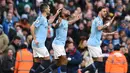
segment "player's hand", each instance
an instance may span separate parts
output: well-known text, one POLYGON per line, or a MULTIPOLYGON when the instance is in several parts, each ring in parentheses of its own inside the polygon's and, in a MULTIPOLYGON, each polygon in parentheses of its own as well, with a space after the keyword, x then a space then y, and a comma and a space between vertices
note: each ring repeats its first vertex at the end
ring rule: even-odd
POLYGON ((59 14, 61 12, 62 8, 59 8, 56 13, 57 14, 59 14))
POLYGON ((80 19, 82 18, 82 13, 81 13, 75 18, 80 19))
POLYGON ((34 40, 35 44, 38 45, 40 43, 36 40, 34 40))
POLYGON ((114 15, 115 17, 123 15, 119 12, 116 12, 114 15))

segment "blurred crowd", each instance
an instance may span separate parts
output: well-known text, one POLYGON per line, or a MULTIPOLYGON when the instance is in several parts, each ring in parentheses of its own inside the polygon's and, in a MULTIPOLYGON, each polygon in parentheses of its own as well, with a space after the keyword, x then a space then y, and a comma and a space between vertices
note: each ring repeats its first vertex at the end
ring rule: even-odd
MULTIPOLYGON (((125 47, 120 49, 120 50, 126 57, 128 64, 129 71, 130 69, 130 1, 128 0, 0 0, 0 73, 13 73, 15 69, 15 63, 17 55, 17 52, 22 49, 21 47, 23 43, 25 44, 26 42, 26 49, 33 54, 31 44, 32 40, 32 36, 30 33, 30 27, 33 23, 38 15, 41 13, 39 9, 40 4, 43 3, 47 3, 49 4, 51 9, 51 13, 48 18, 50 18, 55 14, 57 9, 64 7, 70 11, 71 15, 69 19, 71 19, 77 15, 77 14, 82 13, 82 18, 72 25, 68 27, 68 40, 66 41, 70 41, 74 43, 66 42, 66 50, 68 58, 75 58, 72 60, 69 59, 69 62, 67 66, 67 73, 75 73, 75 71, 79 68, 83 68, 87 66, 93 62, 92 58, 89 55, 86 45, 87 40, 91 32, 91 24, 93 20, 97 15, 97 8, 101 6, 106 6, 108 13, 108 15, 104 21, 104 23, 105 23, 112 18, 116 11, 117 12, 121 15, 117 17, 116 17, 111 26, 110 26, 103 32, 114 32, 114 34, 113 35, 109 35, 103 34, 102 37, 102 42, 101 46, 103 54, 104 60, 104 68, 102 68, 102 72, 100 73, 105 73, 105 62, 107 58, 112 51, 114 51, 115 46, 117 48, 121 48, 118 46, 122 46, 125 47)), ((46 42, 46 46, 50 52, 52 61, 53 61, 53 50, 51 46, 53 38, 55 37, 55 29, 49 25, 48 29, 48 33, 46 42)), ((62 71, 62 67, 57 70, 61 69, 62 71)), ((59 71, 56 73, 60 73, 59 71)))

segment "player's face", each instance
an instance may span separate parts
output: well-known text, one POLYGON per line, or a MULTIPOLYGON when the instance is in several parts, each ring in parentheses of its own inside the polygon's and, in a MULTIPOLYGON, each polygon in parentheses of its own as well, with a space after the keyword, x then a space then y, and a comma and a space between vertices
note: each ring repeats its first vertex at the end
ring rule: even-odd
POLYGON ((101 14, 104 19, 107 15, 107 11, 106 8, 105 8, 101 10, 101 14))
POLYGON ((62 12, 66 18, 67 17, 70 16, 70 11, 65 9, 64 7, 62 10, 62 12))
POLYGON ((50 13, 50 7, 48 6, 46 10, 47 15, 51 14, 50 13))

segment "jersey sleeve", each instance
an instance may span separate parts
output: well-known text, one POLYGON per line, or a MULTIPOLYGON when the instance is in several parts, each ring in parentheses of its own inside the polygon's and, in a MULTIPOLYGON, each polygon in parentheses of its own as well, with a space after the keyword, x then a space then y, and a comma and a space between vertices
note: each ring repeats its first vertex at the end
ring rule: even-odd
POLYGON ((38 17, 33 23, 36 28, 40 26, 42 21, 41 18, 42 17, 38 17))

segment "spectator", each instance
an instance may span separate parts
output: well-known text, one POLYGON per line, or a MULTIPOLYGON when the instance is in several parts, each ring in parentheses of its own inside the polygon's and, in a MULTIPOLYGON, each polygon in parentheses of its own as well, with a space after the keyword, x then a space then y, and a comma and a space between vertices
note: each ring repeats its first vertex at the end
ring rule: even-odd
POLYGON ((127 22, 123 20, 122 19, 121 23, 117 29, 118 33, 119 32, 126 29, 127 22))
POLYGON ((3 31, 3 27, 4 26, 0 25, 0 53, 5 53, 5 52, 7 49, 9 42, 9 40, 7 36, 3 31))
POLYGON ((76 8, 74 4, 74 1, 73 0, 69 0, 69 2, 67 6, 66 5, 66 9, 70 11, 70 12, 74 12, 74 11, 76 8))
POLYGON ((103 53, 108 53, 108 46, 104 44, 103 46, 102 44, 102 53, 105 54, 103 53))
MULTIPOLYGON (((114 49, 114 52, 111 53, 106 62, 105 68, 105 72, 107 73, 111 73, 115 72, 120 73, 127 73, 127 67, 128 69, 127 61, 124 55, 122 54, 124 53, 120 53, 122 52, 118 50, 120 50, 119 45, 116 45, 114 49)), ((122 48, 122 47, 121 46, 121 48, 122 48)))
POLYGON ((109 43, 108 48, 108 52, 110 53, 114 51, 114 47, 112 43, 109 43))
POLYGON ((12 41, 8 48, 8 49, 12 49, 14 54, 15 55, 19 48, 21 42, 21 38, 17 36, 15 36, 12 41))
POLYGON ((17 13, 17 9, 12 9, 12 12, 10 8, 9 12, 12 13, 13 16, 12 19, 14 22, 18 22, 20 20, 20 16, 18 12, 17 13))
POLYGON ((31 8, 32 6, 32 2, 31 4, 30 0, 21 0, 23 1, 19 3, 17 7, 18 11, 18 12, 21 16, 24 12, 24 6, 26 8, 26 5, 30 5, 28 6, 27 7, 31 8))
POLYGON ((32 24, 35 20, 37 16, 36 11, 33 9, 32 9, 29 14, 28 17, 29 24, 32 24))
POLYGON ((30 70, 33 64, 33 62, 32 53, 27 50, 27 45, 26 44, 22 44, 19 51, 17 53, 16 57, 15 68, 14 73, 29 73, 30 70))
POLYGON ((7 0, 1 0, 0 3, 0 10, 1 8, 0 13, 1 13, 0 16, 2 18, 1 21, 3 21, 5 16, 7 15, 5 14, 7 10, 6 1, 7 0))
POLYGON ((28 34, 29 36, 29 30, 25 28, 22 29, 23 36, 21 40, 22 40, 22 43, 26 41, 27 39, 28 34))
POLYGON ((2 61, 3 57, 2 59, 3 55, 4 54, 0 53, 0 73, 4 73, 2 71, 2 65, 3 59, 2 61))
POLYGON ((82 38, 79 43, 78 47, 78 51, 79 50, 81 54, 86 50, 86 46, 87 40, 84 38, 82 38))
POLYGON ((3 30, 6 35, 8 35, 10 29, 14 29, 13 24, 12 15, 13 14, 8 12, 7 17, 3 22, 2 26, 3 24, 3 30))
POLYGON ((127 48, 128 48, 125 54, 128 64, 128 72, 126 73, 130 73, 130 39, 128 39, 127 42, 127 48))
POLYGON ((130 0, 124 0, 126 9, 126 11, 127 13, 130 9, 130 0))
POLYGON ((8 34, 9 40, 9 42, 13 40, 14 36, 16 36, 17 35, 16 28, 18 25, 17 26, 18 22, 14 22, 14 24, 13 24, 15 29, 10 29, 8 34))
POLYGON ((130 39, 130 20, 128 26, 125 31, 128 38, 129 37, 130 39))
POLYGON ((76 44, 80 44, 79 43, 82 38, 86 38, 87 34, 87 32, 86 32, 84 24, 82 23, 83 22, 79 23, 79 29, 76 30, 75 33, 76 36, 74 40, 76 44))
POLYGON ((113 34, 115 35, 114 36, 112 42, 114 46, 118 44, 120 44, 121 40, 120 42, 120 37, 118 32, 117 32, 113 34))
POLYGON ((15 30, 16 28, 16 35, 20 37, 22 40, 23 37, 22 28, 19 24, 18 26, 16 26, 15 30))
POLYGON ((119 32, 120 38, 120 39, 126 36, 126 34, 124 30, 122 30, 119 32))
POLYGON ((30 29, 30 25, 28 21, 28 17, 27 14, 23 14, 20 21, 20 26, 23 28, 25 28, 29 30, 30 29))
POLYGON ((27 38, 26 42, 28 43, 28 50, 32 53, 33 52, 31 44, 32 44, 32 38, 33 40, 32 35, 28 35, 27 38))
POLYGON ((66 48, 68 60, 67 69, 67 73, 76 73, 76 72, 79 68, 79 64, 81 63, 82 59, 80 52, 76 49, 73 42, 68 42, 67 44, 67 48, 66 48))
POLYGON ((7 55, 4 56, 3 59, 2 67, 3 73, 14 73, 14 69, 15 59, 13 55, 14 54, 12 50, 10 49, 9 48, 7 55))
POLYGON ((27 3, 24 7, 24 14, 30 15, 29 14, 31 10, 31 8, 27 3))

